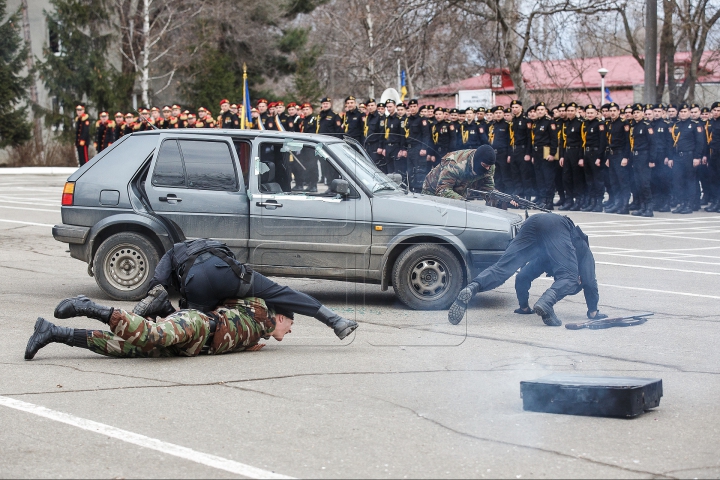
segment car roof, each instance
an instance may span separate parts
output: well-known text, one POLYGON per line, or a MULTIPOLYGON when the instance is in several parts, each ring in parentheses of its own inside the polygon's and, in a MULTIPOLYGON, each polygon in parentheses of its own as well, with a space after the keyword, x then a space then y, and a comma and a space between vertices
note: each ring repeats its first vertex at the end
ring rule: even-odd
POLYGON ((243 138, 266 138, 271 139, 276 138, 289 139, 293 139, 326 143, 337 142, 343 142, 342 138, 334 137, 329 135, 294 132, 282 131, 226 129, 185 128, 168 130, 162 129, 139 132, 134 132, 130 135, 155 135, 163 133, 174 134, 178 134, 182 133, 194 135, 200 135, 229 136, 243 138))

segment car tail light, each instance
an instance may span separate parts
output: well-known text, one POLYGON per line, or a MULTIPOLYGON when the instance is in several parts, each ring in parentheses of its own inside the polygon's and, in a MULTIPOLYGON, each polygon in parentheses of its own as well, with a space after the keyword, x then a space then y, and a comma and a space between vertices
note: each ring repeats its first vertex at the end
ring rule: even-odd
POLYGON ((61 201, 62 206, 73 206, 74 193, 75 183, 73 182, 66 182, 63 190, 62 199, 62 203, 61 201))

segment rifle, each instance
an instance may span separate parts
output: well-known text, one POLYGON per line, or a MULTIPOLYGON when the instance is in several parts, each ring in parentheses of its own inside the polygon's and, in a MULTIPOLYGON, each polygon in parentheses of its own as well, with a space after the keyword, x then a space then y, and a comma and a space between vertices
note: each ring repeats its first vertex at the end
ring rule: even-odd
POLYGON ((468 199, 483 198, 488 206, 492 206, 506 210, 508 204, 514 203, 517 207, 525 209, 526 220, 528 217, 528 210, 533 209, 548 213, 552 213, 551 211, 541 207, 535 203, 515 195, 511 195, 503 193, 497 190, 489 191, 491 192, 468 189, 468 199))
POLYGON ((148 125, 152 127, 152 129, 157 130, 159 130, 160 129, 153 124, 149 122, 148 118, 144 117, 136 108, 135 110, 137 114, 138 112, 138 118, 142 121, 143 121, 148 125))
POLYGON ((654 315, 654 313, 646 313, 642 314, 625 317, 608 318, 599 320, 592 320, 582 323, 566 324, 565 327, 571 330, 579 330, 584 328, 593 329, 605 329, 615 327, 623 327, 640 325, 646 322, 648 317, 654 315))

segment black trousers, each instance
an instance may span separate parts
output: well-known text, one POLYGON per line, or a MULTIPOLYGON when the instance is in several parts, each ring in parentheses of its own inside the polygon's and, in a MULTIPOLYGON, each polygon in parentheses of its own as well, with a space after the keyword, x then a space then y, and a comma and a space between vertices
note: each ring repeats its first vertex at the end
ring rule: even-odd
POLYGON ((568 295, 574 295, 580 291, 578 267, 575 249, 572 242, 571 231, 567 225, 567 220, 562 216, 548 213, 534 215, 525 221, 517 236, 513 239, 504 253, 496 263, 478 275, 473 281, 479 284, 481 292, 491 290, 501 285, 519 269, 535 259, 543 259, 544 263, 543 269, 552 270, 555 280, 548 291, 554 291, 557 302, 568 295))
POLYGON ((77 146, 76 144, 76 148, 78 155, 78 160, 80 167, 89 161, 88 145, 87 147, 87 144, 83 146, 77 146))
POLYGON ((397 156, 400 150, 400 145, 397 143, 385 144, 385 160, 387 164, 387 173, 398 173, 396 164, 397 160, 397 156))
POLYGON ((523 197, 528 197, 532 194, 533 186, 533 177, 534 173, 532 163, 524 159, 526 152, 523 147, 518 146, 510 148, 510 154, 511 158, 510 169, 511 176, 513 183, 513 189, 510 193, 523 197))
POLYGON ((674 154, 673 163, 673 175, 675 195, 679 203, 684 203, 689 206, 695 197, 697 180, 693 163, 692 152, 683 152, 674 154))
POLYGON ((652 203, 653 199, 651 186, 652 170, 649 166, 651 160, 647 151, 635 151, 633 154, 633 171, 638 191, 638 195, 639 201, 647 205, 652 203))
POLYGON ((495 149, 496 165, 494 177, 495 189, 496 189, 504 193, 512 194, 514 190, 514 183, 512 178, 510 165, 507 161, 508 154, 508 150, 503 148, 504 149, 495 149))
POLYGON ((630 187, 630 181, 631 169, 629 161, 625 167, 622 166, 623 155, 620 153, 611 153, 609 156, 609 166, 610 180, 615 201, 628 202, 631 194, 630 187))
POLYGON ((277 306, 296 313, 309 316, 315 316, 322 305, 319 301, 308 295, 278 284, 257 272, 252 272, 250 285, 243 285, 242 282, 224 260, 211 255, 206 261, 200 263, 196 262, 191 268, 188 274, 185 288, 188 305, 201 306, 209 312, 227 298, 248 297, 252 296, 264 299, 271 306, 277 306))
POLYGON ((720 150, 716 151, 711 148, 708 160, 709 186, 709 190, 712 200, 716 202, 720 200, 720 150))
POLYGON ((672 186, 673 178, 672 180, 673 170, 664 163, 664 157, 655 159, 655 167, 651 171, 651 188, 654 200, 658 205, 669 203, 671 198, 672 186))
POLYGON ((425 148, 419 145, 413 145, 408 150, 407 162, 408 178, 408 185, 412 191, 421 191, 422 188, 422 184, 427 173, 426 166, 427 166, 426 155, 420 157, 420 151, 425 148))
POLYGON ((533 151, 533 159, 535 163, 535 171, 537 179, 538 195, 544 199, 553 199, 555 191, 555 176, 558 168, 556 159, 552 162, 543 158, 543 148, 538 146, 538 150, 533 151))
POLYGON ((584 167, 586 191, 590 198, 597 199, 603 199, 605 189, 604 178, 604 161, 599 148, 587 148, 584 153, 584 167), (600 166, 596 165, 597 159, 600 159, 600 166))
POLYGON ((578 147, 568 147, 565 152, 562 170, 563 180, 563 184, 567 200, 571 200, 573 198, 577 199, 586 194, 585 181, 585 174, 584 167, 580 167, 579 163, 583 153, 582 149, 578 147))

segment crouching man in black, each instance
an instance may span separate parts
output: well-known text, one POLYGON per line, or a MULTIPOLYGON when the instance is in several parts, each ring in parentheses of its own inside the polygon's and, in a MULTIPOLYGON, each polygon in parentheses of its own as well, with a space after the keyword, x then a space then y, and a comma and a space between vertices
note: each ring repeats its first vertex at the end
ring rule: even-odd
POLYGON ((532 215, 522 226, 517 236, 512 240, 507 249, 498 261, 475 278, 459 294, 457 299, 450 308, 448 316, 450 323, 457 324, 462 320, 469 302, 476 293, 491 290, 501 285, 519 269, 523 268, 519 274, 516 286, 520 307, 515 313, 531 313, 528 304, 528 292, 531 282, 545 272, 554 277, 554 282, 535 304, 533 310, 549 326, 559 326, 563 324, 555 314, 553 306, 565 296, 577 294, 582 288, 585 295, 588 307, 588 317, 593 319, 605 317, 597 311, 597 304, 599 299, 594 258, 589 248, 588 238, 569 218, 551 213, 532 215))
POLYGON ((333 329, 338 338, 344 339, 359 326, 356 322, 342 317, 309 295, 296 291, 289 287, 280 285, 237 261, 232 252, 224 243, 206 239, 198 239, 175 244, 162 258, 156 268, 147 297, 137 304, 132 313, 145 317, 164 316, 176 311, 168 299, 167 289, 172 285, 181 292, 180 308, 184 309, 194 309, 205 313, 214 311, 225 299, 255 297, 263 299, 269 306, 316 318, 324 324, 333 329))

